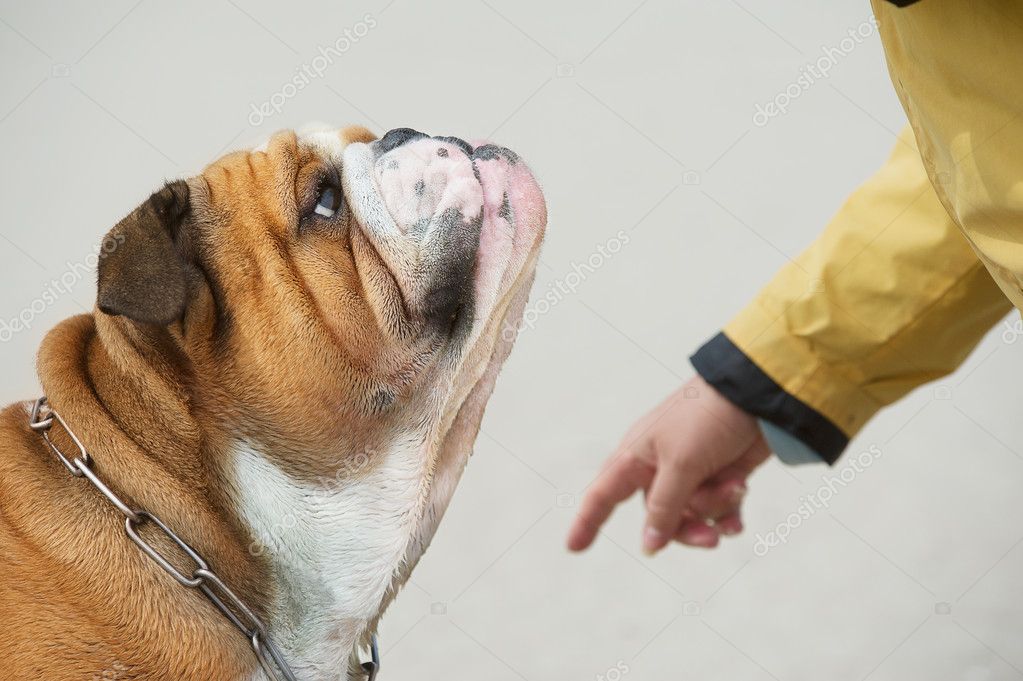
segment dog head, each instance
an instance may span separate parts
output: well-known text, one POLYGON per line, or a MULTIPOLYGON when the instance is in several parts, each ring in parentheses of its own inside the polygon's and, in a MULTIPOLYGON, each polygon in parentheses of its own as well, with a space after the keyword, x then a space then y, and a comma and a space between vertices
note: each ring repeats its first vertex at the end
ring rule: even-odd
POLYGON ((319 460, 313 451, 374 450, 395 431, 437 417, 447 397, 472 370, 465 363, 477 346, 496 347, 513 298, 528 285, 547 217, 543 197, 528 168, 512 151, 488 143, 474 146, 454 137, 430 137, 409 129, 394 129, 376 141, 363 127, 276 135, 260 150, 233 153, 213 163, 197 178, 169 183, 112 230, 99 265, 98 308, 103 314, 147 330, 167 329, 209 405, 247 437, 268 441, 281 464, 297 475, 320 475, 337 462, 319 460))

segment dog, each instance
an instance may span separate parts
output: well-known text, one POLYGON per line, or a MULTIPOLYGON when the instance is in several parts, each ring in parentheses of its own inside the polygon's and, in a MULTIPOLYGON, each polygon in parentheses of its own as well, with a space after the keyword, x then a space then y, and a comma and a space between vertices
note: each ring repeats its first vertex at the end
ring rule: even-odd
POLYGON ((95 311, 65 320, 48 333, 39 350, 38 370, 46 401, 9 405, 0 415, 0 665, 5 679, 217 680, 221 681, 361 679, 376 672, 372 663, 361 666, 378 621, 430 543, 470 454, 484 409, 526 303, 547 221, 545 198, 527 166, 514 152, 494 144, 395 129, 378 138, 361 126, 274 134, 261 148, 224 155, 195 177, 169 182, 113 227, 101 246, 95 311))

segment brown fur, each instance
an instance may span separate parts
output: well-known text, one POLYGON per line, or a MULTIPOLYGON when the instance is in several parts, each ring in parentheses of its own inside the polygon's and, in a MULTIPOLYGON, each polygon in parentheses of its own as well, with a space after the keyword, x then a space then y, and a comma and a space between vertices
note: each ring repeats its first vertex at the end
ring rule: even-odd
MULTIPOLYGON (((125 237, 101 267, 98 311, 64 321, 48 334, 39 353, 39 373, 46 395, 92 452, 95 471, 132 505, 157 514, 203 554, 219 574, 260 613, 272 597, 266 566, 247 552, 250 538, 222 499, 220 463, 229 440, 258 434, 289 472, 300 477, 329 476, 340 462, 323 460, 313 452, 372 452, 374 441, 404 424, 381 408, 394 398, 416 398, 412 387, 435 370, 436 342, 423 339, 369 241, 357 229, 303 233, 297 220, 300 209, 324 163, 287 133, 274 137, 266 152, 231 153, 185 184, 172 184, 119 224, 111 235, 125 237), (179 204, 187 186, 190 209, 181 215, 161 209, 179 204)), ((67 681, 85 679, 234 679, 253 669, 256 661, 242 636, 200 596, 183 589, 146 558, 123 534, 123 519, 86 481, 71 477, 28 426, 26 405, 11 405, 0 416, 0 620, 3 678, 67 681)), ((374 139, 363 127, 340 132, 348 142, 374 139)), ((68 440, 55 426, 54 439, 68 451, 68 440)))

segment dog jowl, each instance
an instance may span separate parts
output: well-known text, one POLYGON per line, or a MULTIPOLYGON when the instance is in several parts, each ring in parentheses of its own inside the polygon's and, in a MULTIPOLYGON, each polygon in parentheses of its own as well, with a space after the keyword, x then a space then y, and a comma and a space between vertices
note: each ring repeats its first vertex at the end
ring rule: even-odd
MULTIPOLYGON (((359 679, 358 652, 431 540, 467 461, 487 399, 512 342, 503 329, 515 324, 524 309, 546 223, 544 198, 528 167, 515 153, 493 144, 394 129, 378 139, 362 127, 277 134, 259 149, 228 154, 196 176, 168 183, 112 228, 99 265, 95 313, 65 320, 47 335, 39 352, 39 376, 50 404, 90 453, 89 466, 129 507, 150 511, 178 533, 255 612, 297 679, 359 679)), ((6 676, 60 681, 101 676, 114 668, 122 679, 264 679, 250 643, 208 600, 178 584, 124 535, 124 517, 84 478, 72 477, 30 423, 25 403, 0 415, 0 569, 0 631, 6 676)), ((195 567, 158 532, 147 538, 186 574, 195 567)), ((74 440, 56 425, 47 433, 59 451, 74 453, 74 440)))

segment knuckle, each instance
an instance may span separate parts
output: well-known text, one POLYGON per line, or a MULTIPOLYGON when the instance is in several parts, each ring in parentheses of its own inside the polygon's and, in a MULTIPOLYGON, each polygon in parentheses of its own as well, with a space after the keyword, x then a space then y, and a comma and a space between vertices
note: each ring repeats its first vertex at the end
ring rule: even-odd
POLYGON ((651 521, 661 521, 668 522, 680 513, 674 505, 659 499, 650 499, 647 504, 647 512, 651 521))
POLYGON ((697 467, 699 463, 691 452, 687 451, 676 443, 660 443, 657 448, 658 456, 658 463, 663 466, 667 466, 676 471, 685 471, 692 470, 697 467))
POLYGON ((694 475, 699 471, 700 467, 693 457, 685 455, 683 452, 668 450, 659 461, 660 465, 670 470, 675 474, 681 476, 689 476, 694 475))

